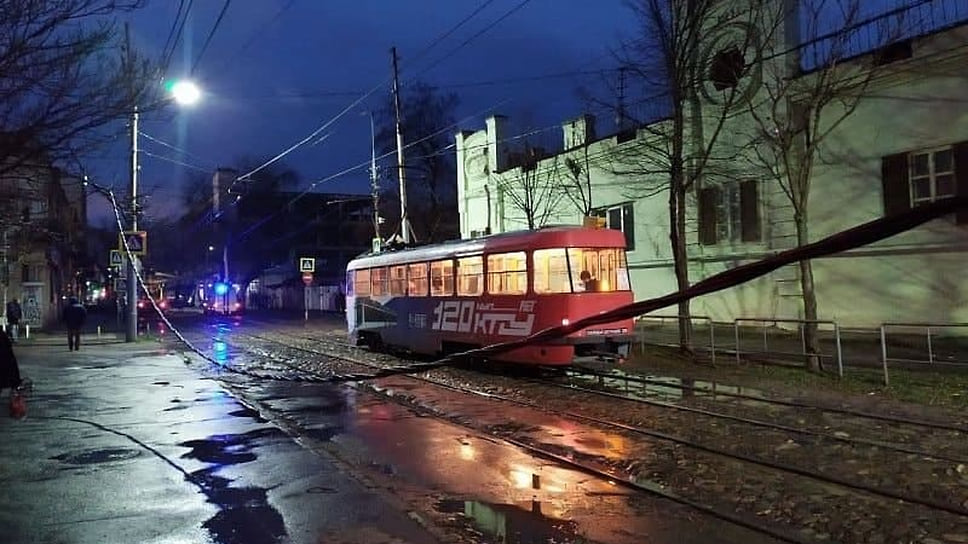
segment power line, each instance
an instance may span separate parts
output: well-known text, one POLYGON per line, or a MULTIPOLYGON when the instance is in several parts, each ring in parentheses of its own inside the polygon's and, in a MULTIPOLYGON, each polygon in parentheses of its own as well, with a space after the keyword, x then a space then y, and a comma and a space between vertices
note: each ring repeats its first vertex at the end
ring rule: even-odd
POLYGON ((170 48, 167 53, 163 50, 164 59, 162 63, 163 69, 166 73, 178 43, 183 33, 187 21, 191 12, 194 0, 187 0, 187 3, 183 17, 180 24, 179 24, 170 48))
MULTIPOLYGON (((372 159, 344 169, 336 173, 314 181, 304 190, 291 199, 277 211, 269 213, 239 235, 238 239, 243 238, 259 228, 288 207, 302 198, 320 184, 341 177, 358 170, 362 170, 369 167, 372 159)), ((451 130, 463 123, 493 110, 505 104, 508 100, 504 100, 494 105, 457 121, 419 139, 405 145, 403 149, 408 149, 447 131, 451 130)), ((396 154, 396 149, 376 157, 376 160, 381 160, 396 154)), ((232 205, 237 205, 240 199, 238 197, 232 205)))
POLYGON ((487 0, 469 14, 448 30, 439 36, 415 55, 410 61, 414 62, 425 54, 436 45, 448 37, 491 4, 492 4, 494 0, 487 0))
POLYGON ((479 37, 528 4, 532 0, 523 0, 492 22, 457 46, 428 66, 423 69, 414 76, 415 79, 425 73, 453 55, 472 41, 479 37))
POLYGON ((201 49, 195 61, 190 70, 190 74, 193 74, 201 61, 204 55, 223 19, 231 3, 231 0, 225 0, 221 10, 201 49))
POLYGON ((185 156, 200 162, 208 163, 209 161, 190 153, 182 148, 175 146, 139 130, 139 135, 151 141, 180 153, 185 156))
POLYGON ((160 155, 155 154, 145 150, 138 150, 141 154, 171 163, 189 168, 199 171, 209 173, 213 170, 206 168, 188 163, 160 155))
POLYGON ((182 11, 185 5, 185 0, 179 0, 179 2, 175 18, 170 29, 164 45, 162 49, 162 57, 165 57, 172 39, 179 25, 179 20, 181 19, 182 11))

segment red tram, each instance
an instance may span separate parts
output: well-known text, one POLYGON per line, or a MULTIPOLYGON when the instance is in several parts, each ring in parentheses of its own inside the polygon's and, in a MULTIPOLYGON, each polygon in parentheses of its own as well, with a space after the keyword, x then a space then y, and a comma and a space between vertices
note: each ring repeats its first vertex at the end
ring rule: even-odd
MULTIPOLYGON (((429 355, 451 353, 512 340, 633 302, 626 261, 624 235, 618 230, 577 227, 551 227, 533 231, 514 232, 411 249, 360 256, 347 265, 347 319, 350 338, 360 345, 391 348, 429 355)), ((553 342, 525 347, 496 356, 498 360, 543 365, 569 365, 575 357, 606 352, 625 357, 633 338, 633 321, 629 319, 583 330, 553 342)))

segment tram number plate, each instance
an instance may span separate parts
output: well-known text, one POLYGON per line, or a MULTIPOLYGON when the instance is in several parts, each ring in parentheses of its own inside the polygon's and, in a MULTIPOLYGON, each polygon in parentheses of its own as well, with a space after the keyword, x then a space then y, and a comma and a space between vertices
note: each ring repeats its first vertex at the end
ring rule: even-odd
POLYGON ((441 301, 433 311, 432 329, 449 332, 513 336, 527 336, 531 334, 534 323, 534 301, 522 301, 518 308, 495 308, 492 303, 481 303, 471 300, 463 301, 441 301))

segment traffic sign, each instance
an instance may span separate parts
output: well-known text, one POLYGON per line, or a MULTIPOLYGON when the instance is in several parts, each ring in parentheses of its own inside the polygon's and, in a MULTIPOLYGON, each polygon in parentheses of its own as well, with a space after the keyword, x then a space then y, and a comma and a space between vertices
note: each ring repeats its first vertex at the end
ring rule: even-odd
POLYGON ((315 258, 311 257, 301 257, 299 260, 299 268, 300 272, 308 272, 310 273, 315 272, 315 258))
POLYGON ((144 231, 124 231, 119 242, 119 250, 124 251, 126 245, 131 254, 140 255, 146 254, 147 233, 144 231))
POLYGON ((126 291, 127 284, 126 279, 122 278, 116 278, 115 283, 114 290, 118 293, 122 293, 126 291))
POLYGON ((110 266, 114 267, 115 266, 122 266, 123 262, 121 251, 113 248, 110 252, 110 266))
POLYGON ((303 273, 302 278, 303 282, 306 286, 310 286, 313 282, 313 274, 310 272, 305 272, 307 273, 303 273))

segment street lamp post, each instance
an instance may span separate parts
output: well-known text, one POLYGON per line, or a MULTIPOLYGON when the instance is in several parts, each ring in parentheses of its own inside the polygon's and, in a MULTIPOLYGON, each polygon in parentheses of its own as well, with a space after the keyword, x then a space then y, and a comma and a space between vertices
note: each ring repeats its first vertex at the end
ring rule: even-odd
MULTIPOLYGON (((139 169, 138 160, 139 111, 135 104, 132 111, 131 124, 131 146, 130 150, 131 158, 130 186, 131 192, 131 217, 130 226, 133 231, 138 230, 138 173, 139 169)), ((125 337, 125 342, 134 342, 137 338, 137 322, 138 318, 137 297, 138 290, 136 266, 134 255, 129 253, 128 257, 126 294, 128 307, 128 320, 125 337)), ((197 102, 201 97, 201 92, 195 84, 189 81, 177 81, 168 89, 174 101, 181 105, 191 105, 197 102)))

